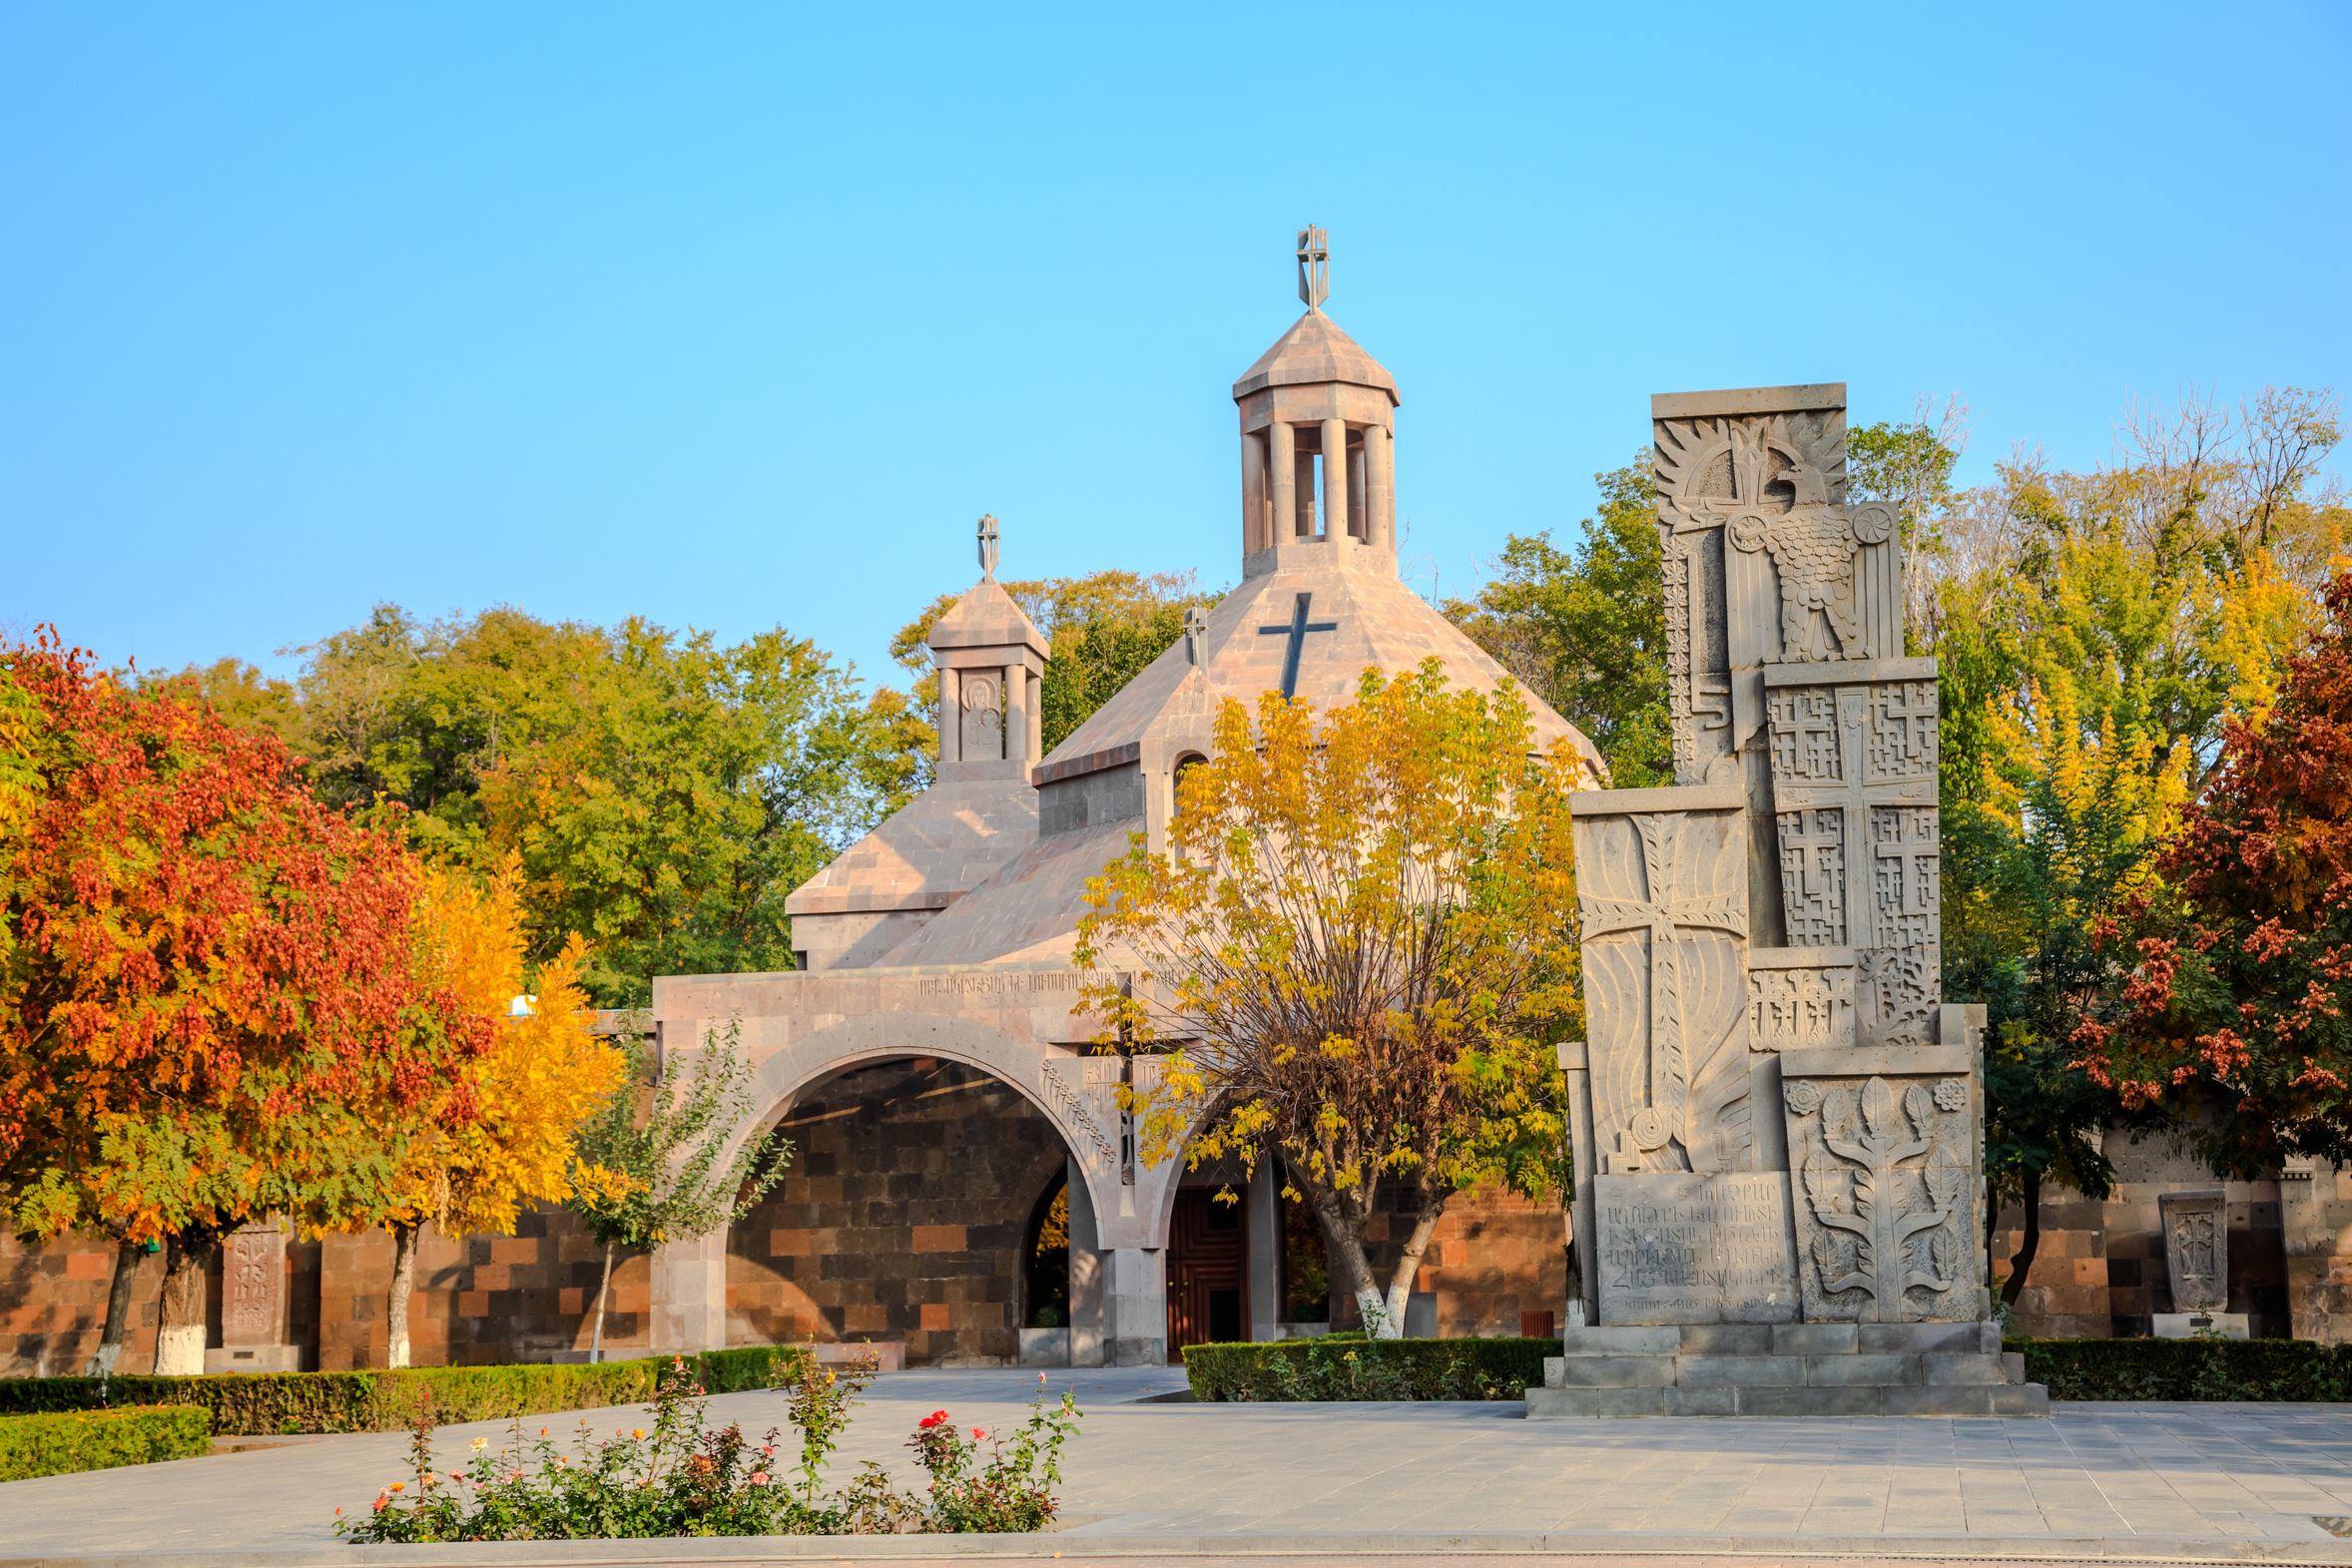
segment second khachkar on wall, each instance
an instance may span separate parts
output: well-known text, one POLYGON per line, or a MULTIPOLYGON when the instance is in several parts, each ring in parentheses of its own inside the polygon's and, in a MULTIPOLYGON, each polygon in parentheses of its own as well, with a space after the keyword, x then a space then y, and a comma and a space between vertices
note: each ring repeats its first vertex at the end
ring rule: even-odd
POLYGON ((1942 1005, 1939 983, 1938 684, 1934 660, 1905 656, 1900 536, 1892 507, 1847 501, 1845 388, 1825 385, 1662 396, 1653 400, 1655 471, 1667 618, 1675 786, 1590 792, 1574 800, 1589 1042, 1568 1051, 1577 1176, 1576 1224, 1586 1320, 1598 1325, 1976 1322, 1986 1315, 1979 1186, 1983 1088, 1969 1009, 1942 1005))

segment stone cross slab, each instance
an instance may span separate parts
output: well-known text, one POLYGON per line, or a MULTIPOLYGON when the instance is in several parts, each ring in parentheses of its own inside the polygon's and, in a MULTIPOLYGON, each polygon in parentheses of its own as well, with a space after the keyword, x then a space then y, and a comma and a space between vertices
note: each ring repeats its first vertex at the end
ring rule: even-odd
POLYGON ((1603 1175, 1643 1171, 1708 1171, 1745 1168, 1750 1151, 1746 981, 1739 960, 1747 929, 1744 795, 1738 784, 1681 788, 1581 791, 1571 797, 1582 921, 1594 1127, 1603 1175))
POLYGON ((1854 947, 1864 968, 1864 1039, 1924 1042, 1930 1033, 1940 950, 1938 789, 1939 758, 1937 666, 1930 658, 1773 665, 1764 671, 1770 769, 1784 917, 1791 947, 1854 947))

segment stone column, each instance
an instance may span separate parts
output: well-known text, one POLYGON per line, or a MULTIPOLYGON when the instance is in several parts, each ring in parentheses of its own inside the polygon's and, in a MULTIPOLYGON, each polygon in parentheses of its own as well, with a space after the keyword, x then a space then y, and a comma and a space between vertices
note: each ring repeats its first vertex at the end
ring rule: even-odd
POLYGON ((1041 760, 1041 677, 1023 673, 1026 694, 1025 709, 1027 717, 1026 747, 1023 757, 1026 762, 1033 764, 1041 760))
MULTIPOLYGON (((651 1351, 671 1354, 725 1348, 727 1324, 726 1296, 727 1251, 725 1231, 663 1245, 653 1252, 651 1275, 651 1351)), ((607 1359, 617 1358, 609 1336, 605 1347, 607 1359)))
POLYGON ((1248 1245, 1247 1274, 1249 1335, 1254 1341, 1272 1340, 1282 1319, 1283 1216, 1271 1153, 1261 1159, 1244 1196, 1248 1245))
POLYGON ((1281 542, 1286 528, 1294 531, 1297 510, 1296 463, 1296 446, 1294 432, 1289 425, 1278 420, 1270 424, 1267 431, 1269 447, 1272 534, 1269 543, 1281 542))
POLYGON ((942 765, 961 761, 959 683, 961 674, 951 667, 941 666, 937 671, 939 685, 936 709, 936 722, 939 741, 939 759, 942 765))
POLYGON ((1368 482, 1367 451, 1364 447, 1349 449, 1347 461, 1349 512, 1356 535, 1369 541, 1371 530, 1371 523, 1367 503, 1368 482))
POLYGON ((1322 520, 1326 536, 1336 543, 1346 538, 1349 514, 1349 491, 1345 420, 1335 417, 1323 419, 1321 427, 1324 516, 1322 520))
POLYGON ((1163 1365, 1167 1362, 1165 1268, 1165 1253, 1158 1249, 1117 1248, 1101 1252, 1105 1356, 1110 1365, 1163 1365))
POLYGON ((1245 430, 1242 437, 1242 489, 1245 556, 1262 550, 1271 541, 1266 537, 1270 531, 1266 501, 1266 455, 1262 436, 1245 430))
POLYGON ((1099 1232, 1091 1196, 1083 1171, 1074 1157, 1065 1162, 1067 1180, 1070 1359, 1071 1366, 1102 1366, 1105 1362, 1103 1274, 1102 1256, 1098 1246, 1099 1232))
POLYGON ((1017 662, 1003 666, 1001 688, 1005 709, 1000 732, 1004 758, 1008 760, 1027 760, 1023 750, 1030 730, 1029 701, 1026 666, 1017 662))
POLYGON ((1393 452, 1388 429, 1376 423, 1367 427, 1365 433, 1366 510, 1364 534, 1368 544, 1394 549, 1394 524, 1391 467, 1393 452))

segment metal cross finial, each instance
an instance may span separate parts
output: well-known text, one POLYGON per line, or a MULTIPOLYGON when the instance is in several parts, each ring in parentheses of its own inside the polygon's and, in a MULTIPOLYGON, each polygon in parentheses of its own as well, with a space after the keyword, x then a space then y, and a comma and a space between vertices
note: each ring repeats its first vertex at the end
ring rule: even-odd
POLYGON ((1297 245, 1300 298, 1312 308, 1317 308, 1329 295, 1329 252, 1327 232, 1311 224, 1299 233, 1297 245))
POLYGON ((1196 668, 1205 664, 1207 655, 1208 616, 1205 610, 1196 604, 1186 609, 1183 625, 1184 645, 1188 664, 1196 668))
POLYGON ((978 559, 985 580, 993 581, 998 559, 999 529, 997 521, 991 513, 979 518, 976 531, 978 559))

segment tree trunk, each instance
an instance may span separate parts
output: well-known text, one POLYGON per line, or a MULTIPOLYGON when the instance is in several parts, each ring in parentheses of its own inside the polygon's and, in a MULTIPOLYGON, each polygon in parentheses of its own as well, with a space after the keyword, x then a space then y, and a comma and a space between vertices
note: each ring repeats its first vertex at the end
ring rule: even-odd
POLYGON ((1312 1196, 1316 1214, 1325 1237, 1327 1258, 1335 1283, 1356 1302, 1368 1333, 1376 1337, 1396 1337, 1395 1330, 1386 1323, 1386 1306, 1364 1248, 1360 1225, 1349 1215, 1337 1194, 1317 1193, 1312 1196))
POLYGON ((1998 1192, 1995 1177, 1988 1171, 1985 1180, 1985 1226, 1984 1231, 1987 1253, 1986 1259, 1987 1269, 1985 1277, 1989 1283, 1994 1277, 1995 1271, 1998 1221, 1999 1215, 1998 1192))
POLYGON ((2023 1227, 2019 1248, 2011 1263, 2011 1273, 2002 1290, 2002 1301, 2014 1308, 2027 1282, 2029 1272, 2038 1252, 2041 1230, 2039 1204, 2042 1181, 2041 1171, 2029 1168, 2022 1173, 2022 1195, 2023 1227))
POLYGON ((420 1222, 394 1224, 390 1229, 394 1245, 394 1258, 387 1294, 387 1367, 402 1368, 411 1365, 411 1347, 409 1315, 420 1222))
POLYGON ((128 1321, 138 1269, 146 1254, 145 1244, 125 1240, 119 1242, 101 1339, 88 1369, 88 1375, 106 1377, 116 1368, 127 1336, 128 1321))
POLYGON ((154 1367, 158 1375, 198 1375, 204 1371, 208 1272, 221 1251, 221 1234, 209 1228, 198 1228, 166 1238, 166 1268, 154 1367))
POLYGON ((1402 1338, 1413 1286, 1435 1228, 1443 1213, 1444 1201, 1440 1198, 1426 1202, 1418 1213, 1391 1279, 1386 1302, 1386 1330, 1379 1337, 1402 1338))
POLYGON ((591 1362, 602 1362, 602 1341, 610 1285, 614 1264, 614 1247, 609 1242, 605 1248, 603 1266, 592 1332, 591 1362))

